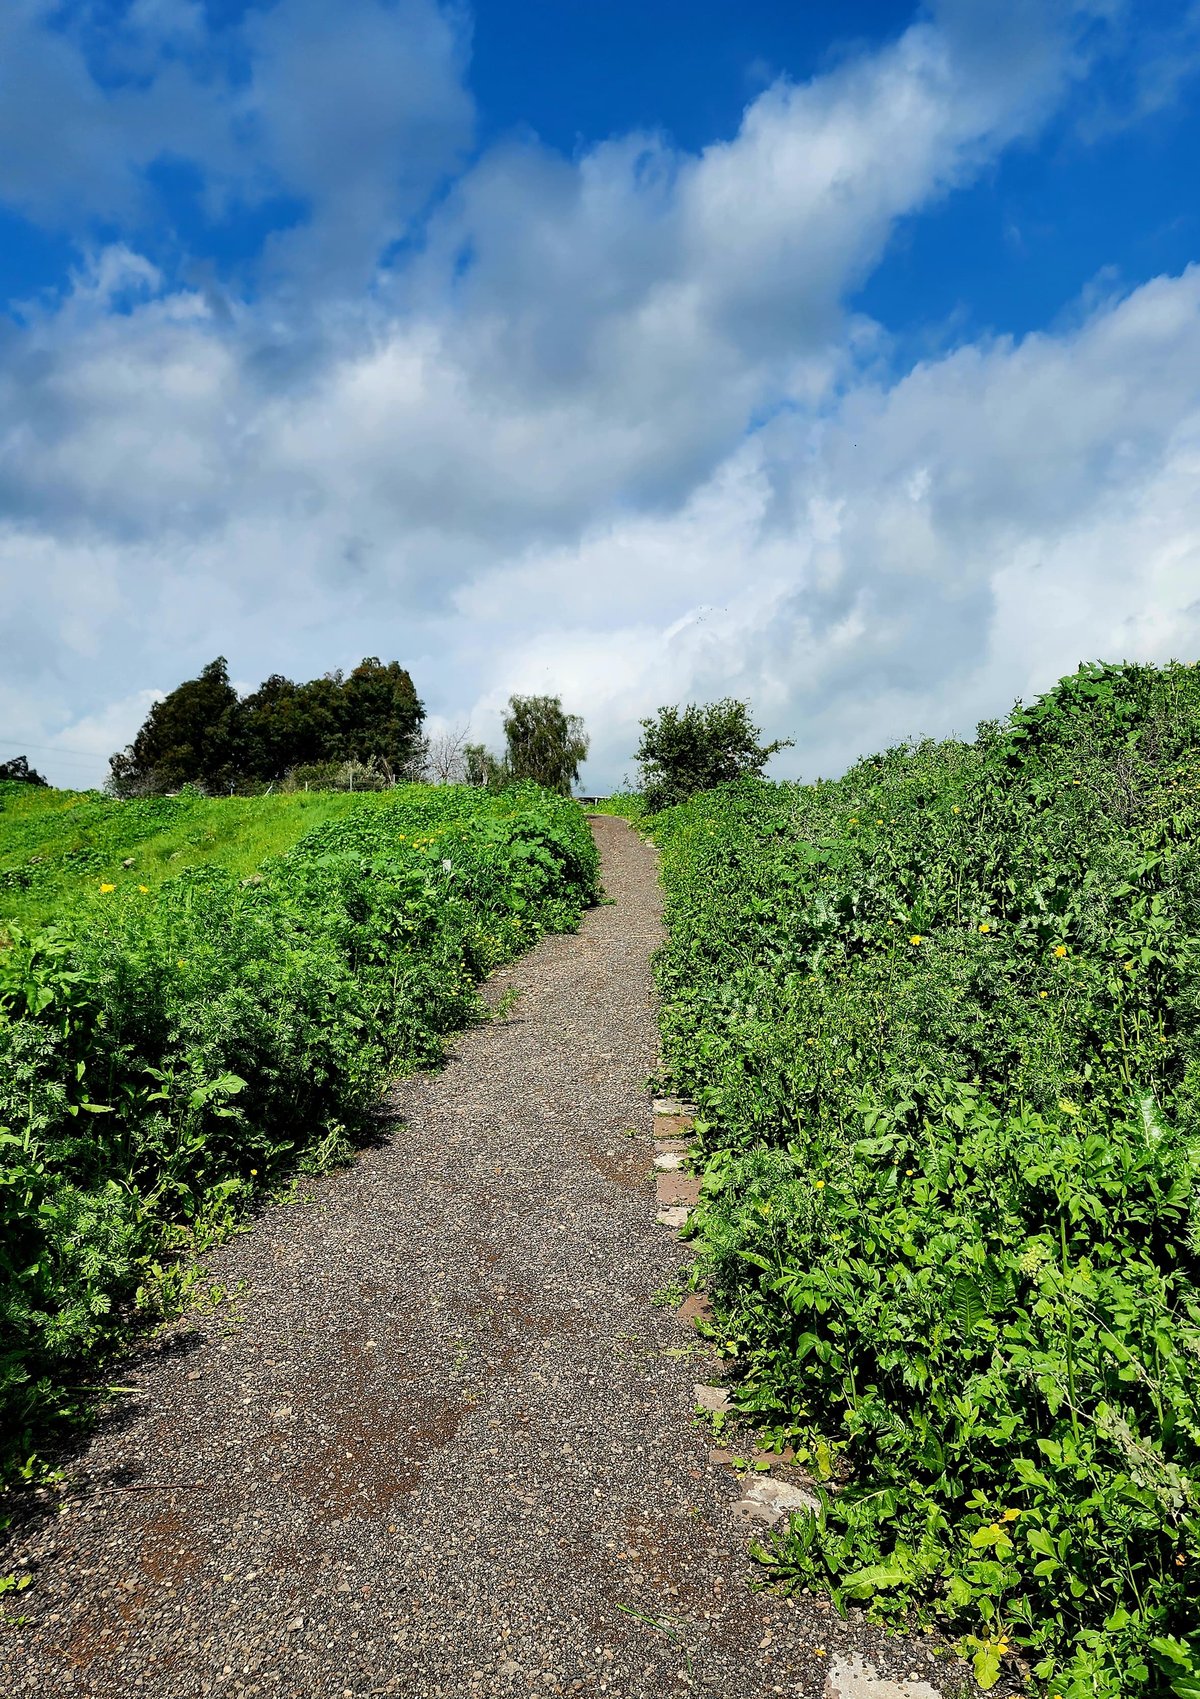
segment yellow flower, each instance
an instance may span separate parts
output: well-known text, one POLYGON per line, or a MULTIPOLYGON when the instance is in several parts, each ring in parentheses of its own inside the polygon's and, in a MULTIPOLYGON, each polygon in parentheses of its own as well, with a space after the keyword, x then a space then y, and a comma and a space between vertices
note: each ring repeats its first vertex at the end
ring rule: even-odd
POLYGON ((980 923, 979 930, 982 933, 987 933, 991 931, 990 923, 986 922, 980 923))
POLYGON ((906 1170, 906 1176, 911 1177, 915 1173, 911 1168, 906 1170))
POLYGON ((114 883, 101 883, 99 889, 101 894, 109 894, 115 891, 116 887, 114 883))
POLYGON ((858 817, 850 817, 849 824, 858 824, 858 817))
POLYGON ((1039 998, 1043 999, 1047 998, 1048 994, 1045 990, 1039 992, 1039 998))
POLYGON ((923 935, 915 934, 910 936, 909 941, 911 945, 916 946, 920 945, 923 941, 923 935))
POLYGON ((1056 946, 1054 952, 1055 957, 1060 959, 1066 956, 1067 952, 1067 947, 1061 944, 1056 946))
POLYGON ((138 889, 141 894, 149 894, 149 887, 144 884, 139 884, 138 889))
POLYGON ((819 1179, 814 1182, 814 1188, 819 1190, 825 1187, 826 1183, 823 1179, 819 1179))
POLYGON ((1131 960, 1125 963, 1125 971, 1133 971, 1135 963, 1131 960))
POLYGON ((952 812, 956 814, 961 812, 959 805, 952 805, 952 812))

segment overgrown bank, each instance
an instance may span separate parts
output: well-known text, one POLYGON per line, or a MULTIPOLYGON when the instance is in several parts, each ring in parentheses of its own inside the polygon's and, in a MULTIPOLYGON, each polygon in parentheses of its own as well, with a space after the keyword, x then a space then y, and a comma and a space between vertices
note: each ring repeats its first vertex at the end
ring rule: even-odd
MULTIPOLYGON (((439 1058, 443 1036, 479 1013, 478 983, 495 964, 526 949, 541 932, 571 929, 597 893, 597 854, 576 804, 529 786, 494 797, 473 789, 413 787, 356 799, 336 798, 339 814, 245 875, 246 838, 231 828, 200 863, 171 878, 154 878, 146 846, 152 838, 166 867, 172 822, 188 857, 196 812, 238 808, 254 839, 271 827, 269 801, 186 805, 79 801, 102 819, 83 853, 105 864, 61 867, 59 919, 51 926, 0 920, 0 1468, 9 1473, 29 1457, 135 1319, 160 1305, 174 1254, 233 1220, 291 1170, 321 1166, 364 1130, 388 1077, 439 1058)), ((9 819, 0 811, 0 853, 19 835, 26 865, 54 864, 57 825, 43 820, 42 852, 32 849, 29 799, 12 792, 9 819)), ((10 886, 10 909, 46 886, 10 886)), ((289 830, 299 798, 278 803, 289 830)))
POLYGON ((900 1619, 915 1608, 950 1625, 986 1686, 1007 1666, 1064 1699, 1200 1692, 1200 1331, 1196 1024, 1200 1001, 1200 669, 1087 668, 976 740, 897 748, 815 787, 755 783, 706 794, 642 823, 662 846, 670 937, 659 966, 670 1082, 699 1102, 707 1176, 694 1226, 725 1323, 740 1405, 797 1442, 826 1486, 821 1516, 798 1523, 767 1555, 774 1574, 900 1619))

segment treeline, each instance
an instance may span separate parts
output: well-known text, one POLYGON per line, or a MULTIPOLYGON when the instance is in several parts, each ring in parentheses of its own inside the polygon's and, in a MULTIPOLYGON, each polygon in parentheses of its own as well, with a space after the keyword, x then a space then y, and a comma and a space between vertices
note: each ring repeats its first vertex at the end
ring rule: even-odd
POLYGON ((302 684, 273 674, 253 692, 241 698, 229 680, 225 657, 217 657, 196 678, 183 683, 152 708, 133 742, 111 757, 108 787, 119 796, 159 794, 193 784, 214 791, 247 788, 309 774, 319 782, 339 766, 360 771, 362 781, 386 784, 413 776, 425 756, 421 728, 426 713, 408 672, 397 663, 367 657, 347 675, 337 670, 302 684))
POLYGON ((469 729, 455 728, 427 738, 422 729, 426 713, 406 669, 368 656, 347 675, 338 670, 302 684, 276 674, 242 698, 230 682, 225 657, 218 658, 153 706, 132 743, 111 757, 107 788, 119 797, 159 795, 190 785, 211 793, 260 792, 268 786, 379 789, 401 782, 468 783, 496 790, 527 780, 568 795, 589 747, 580 718, 565 713, 558 696, 511 696, 503 723, 506 747, 501 755, 469 740, 469 729))

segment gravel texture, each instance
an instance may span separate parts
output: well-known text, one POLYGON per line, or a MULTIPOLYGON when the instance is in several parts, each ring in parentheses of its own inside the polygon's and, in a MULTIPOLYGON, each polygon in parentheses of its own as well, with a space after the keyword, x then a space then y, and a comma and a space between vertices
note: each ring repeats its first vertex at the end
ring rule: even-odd
POLYGON ((139 1389, 80 1457, 68 1499, 30 1520, 0 1566, 33 1568, 36 1586, 4 1600, 0 1673, 7 1694, 172 1699, 221 1694, 298 1699, 608 1692, 629 1699, 678 1691, 831 1696, 845 1676, 908 1678, 881 1691, 917 1698, 933 1667, 931 1639, 886 1640, 815 1601, 751 1593, 746 1528, 730 1510, 742 1491, 693 1420, 694 1386, 716 1374, 689 1321, 651 1300, 677 1278, 688 1250, 657 1221, 648 1079, 658 1050, 649 955, 662 934, 654 855, 622 821, 595 820, 610 903, 590 912, 577 936, 549 938, 492 982, 489 995, 518 994, 508 1016, 463 1034, 446 1068, 398 1087, 385 1140, 276 1208, 206 1261, 232 1301, 195 1311, 138 1356, 126 1378, 139 1389))

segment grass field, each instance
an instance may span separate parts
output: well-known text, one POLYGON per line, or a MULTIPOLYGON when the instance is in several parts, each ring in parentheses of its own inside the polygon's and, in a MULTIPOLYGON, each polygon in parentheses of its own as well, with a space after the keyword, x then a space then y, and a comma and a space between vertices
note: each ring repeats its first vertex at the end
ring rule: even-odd
POLYGON ((444 1035, 485 1014, 476 988, 492 967, 526 949, 542 932, 571 929, 598 892, 596 851, 582 813, 572 801, 526 785, 495 796, 468 788, 411 786, 377 794, 212 800, 187 797, 128 803, 13 786, 0 797, 0 1315, 0 1474, 33 1473, 49 1433, 82 1412, 77 1387, 100 1379, 103 1362, 137 1328, 169 1307, 192 1252, 297 1173, 329 1165, 369 1129, 387 1081, 440 1058, 444 1035))
POLYGON ((1200 1694, 1200 691, 1200 668, 1089 667, 974 741, 900 747, 859 763, 837 783, 732 786, 640 823, 661 844, 670 936, 659 962, 668 1085, 698 1101, 706 1177, 694 1227, 741 1408, 801 1453, 823 1485, 824 1508, 763 1550, 770 1574, 900 1622, 933 1617, 955 1633, 985 1687, 1007 1668, 1062 1699, 1200 1694))
POLYGON ((355 795, 342 792, 316 792, 252 798, 206 798, 189 794, 118 802, 97 792, 61 791, 23 784, 0 785, 0 918, 39 923, 60 919, 65 908, 103 882, 154 887, 190 867, 212 863, 238 875, 248 875, 310 831, 365 807, 385 805, 393 793, 355 795))

